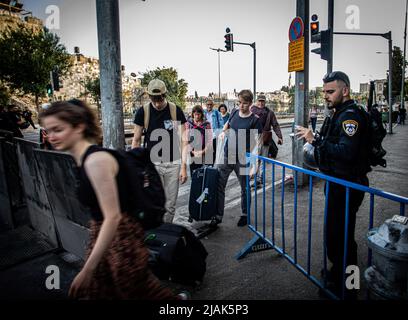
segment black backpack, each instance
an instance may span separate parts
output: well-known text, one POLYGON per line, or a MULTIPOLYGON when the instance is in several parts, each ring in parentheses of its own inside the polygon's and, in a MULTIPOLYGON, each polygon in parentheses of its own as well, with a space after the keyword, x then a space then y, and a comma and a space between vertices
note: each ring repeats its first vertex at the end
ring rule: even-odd
POLYGON ((367 131, 368 139, 368 146, 369 150, 368 154, 369 162, 370 166, 375 166, 379 165, 386 168, 386 160, 383 158, 386 154, 386 150, 382 146, 382 142, 387 132, 383 125, 382 118, 381 114, 376 107, 371 107, 367 113, 363 107, 359 106, 359 110, 364 114, 367 120, 368 126, 368 133, 367 131))
POLYGON ((153 273, 161 280, 170 280, 174 282, 193 286, 202 282, 206 271, 206 260, 208 253, 201 241, 197 239, 195 235, 185 227, 175 224, 165 223, 157 228, 146 231, 145 236, 145 243, 148 248, 150 253, 149 258, 149 266, 153 273))
POLYGON ((163 223, 163 217, 166 211, 165 206, 165 192, 159 175, 153 163, 151 162, 148 150, 144 148, 135 148, 128 151, 105 149, 112 154, 119 160, 119 164, 125 167, 127 182, 126 190, 128 195, 127 200, 127 207, 129 214, 137 218, 140 222, 145 230, 151 229, 157 227, 163 223))

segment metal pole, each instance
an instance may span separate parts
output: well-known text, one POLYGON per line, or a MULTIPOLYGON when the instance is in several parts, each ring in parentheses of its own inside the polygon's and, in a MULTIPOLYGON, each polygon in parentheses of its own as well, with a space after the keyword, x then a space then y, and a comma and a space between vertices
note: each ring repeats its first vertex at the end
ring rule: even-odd
POLYGON ((329 40, 330 53, 329 58, 327 62, 327 73, 329 73, 333 71, 333 41, 334 21, 334 0, 329 0, 328 3, 328 28, 330 31, 330 42, 329 40))
POLYGON ((50 84, 52 89, 51 102, 54 102, 55 101, 54 96, 54 88, 53 77, 53 73, 54 72, 50 71, 50 84))
POLYGON ((118 0, 96 0, 97 22, 98 40, 100 75, 102 114, 103 146, 108 148, 123 149, 125 145, 124 127, 122 97, 121 60, 120 41, 119 18, 119 7, 118 0))
MULTIPOLYGON (((296 15, 302 18, 305 27, 304 32, 305 41, 304 42, 304 71, 296 72, 295 81, 295 124, 300 126, 307 127, 308 98, 309 84, 309 28, 306 26, 309 26, 309 0, 296 0, 296 15)), ((297 166, 302 167, 304 166, 303 161, 303 147, 304 141, 294 137, 293 141, 292 156, 292 163, 297 166)), ((303 185, 306 180, 302 173, 298 178, 298 185, 303 185)))
POLYGON ((404 108, 405 110, 405 80, 406 60, 406 48, 407 28, 407 14, 408 4, 408 0, 406 2, 405 20, 404 33, 404 47, 403 62, 402 75, 401 94, 401 108, 404 108))
POLYGON ((257 97, 256 90, 256 46, 255 42, 253 43, 252 44, 254 58, 253 63, 253 85, 254 91, 253 96, 254 94, 254 101, 256 101, 256 95, 257 97))
POLYGON ((219 88, 219 99, 221 103, 221 93, 220 78, 220 49, 217 50, 218 54, 218 72, 219 88))
POLYGON ((392 131, 392 67, 393 69, 392 63, 393 65, 392 58, 392 34, 390 30, 389 35, 388 43, 389 45, 389 81, 388 85, 389 103, 389 134, 390 134, 394 133, 392 131))

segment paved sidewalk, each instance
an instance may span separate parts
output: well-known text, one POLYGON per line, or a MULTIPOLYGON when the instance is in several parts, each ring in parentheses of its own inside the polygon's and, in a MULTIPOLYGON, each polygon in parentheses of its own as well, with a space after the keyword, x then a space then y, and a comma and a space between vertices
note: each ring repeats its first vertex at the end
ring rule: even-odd
MULTIPOLYGON (((191 290, 193 299, 241 299, 245 300, 260 299, 306 299, 311 300, 320 299, 317 293, 317 288, 287 261, 274 251, 265 251, 250 255, 238 262, 234 257, 254 235, 246 227, 240 228, 236 226, 240 213, 240 204, 238 203, 233 207, 226 209, 224 221, 216 231, 203 240, 209 254, 207 261, 207 271, 204 281, 200 287, 191 290)), ((48 252, 29 261, 0 270, 0 299, 65 299, 69 285, 79 268, 78 261, 60 252, 48 252), (47 290, 44 284, 48 276, 45 272, 47 265, 56 265, 60 267, 61 285, 60 290, 47 290)), ((371 187, 408 197, 408 180, 406 176, 408 172, 408 126, 398 126, 394 128, 395 134, 386 136, 383 144, 387 152, 388 168, 376 168, 369 175, 371 187)), ((306 256, 305 247, 307 236, 306 232, 308 205, 308 188, 302 188, 298 194, 298 224, 299 258, 302 263, 306 256)), ((368 225, 368 196, 359 211, 356 232, 356 239, 358 243, 361 266, 364 267, 366 251, 365 238, 368 225)), ((314 219, 313 230, 318 234, 322 229, 323 183, 316 181, 313 196, 313 213, 314 219)), ((285 225, 288 229, 286 236, 286 247, 288 251, 293 250, 293 231, 291 227, 293 204, 289 204, 293 198, 293 188, 289 184, 285 189, 285 225)), ((399 213, 399 208, 379 199, 375 206, 375 226, 379 225, 387 218, 399 213)), ((317 274, 322 258, 320 236, 313 236, 312 241, 312 273, 317 274)), ((278 218, 276 236, 280 238, 281 222, 278 218)), ((275 208, 277 216, 280 216, 279 200, 275 208)), ((277 188, 276 199, 281 198, 277 188)), ((171 285, 177 288, 182 287, 171 285)))

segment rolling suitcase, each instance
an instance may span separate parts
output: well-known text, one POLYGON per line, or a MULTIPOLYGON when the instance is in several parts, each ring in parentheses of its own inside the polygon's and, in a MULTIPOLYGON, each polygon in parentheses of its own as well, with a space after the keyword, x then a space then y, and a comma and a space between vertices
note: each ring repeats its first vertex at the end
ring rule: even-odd
POLYGON ((191 178, 192 179, 189 202, 189 209, 190 219, 194 219, 196 221, 200 221, 213 220, 217 213, 218 176, 219 177, 218 170, 212 167, 206 166, 195 170, 191 178))
POLYGON ((155 229, 147 230, 145 234, 145 243, 149 250, 149 266, 152 271, 159 279, 166 280, 170 280, 177 283, 192 285, 202 282, 206 269, 206 258, 208 254, 201 241, 197 239, 193 233, 184 227, 176 224, 165 223, 155 229))

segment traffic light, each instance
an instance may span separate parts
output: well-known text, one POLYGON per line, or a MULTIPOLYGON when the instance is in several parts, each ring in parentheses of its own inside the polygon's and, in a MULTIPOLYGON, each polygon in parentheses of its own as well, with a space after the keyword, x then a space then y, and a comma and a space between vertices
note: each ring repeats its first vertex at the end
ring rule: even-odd
POLYGON ((319 37, 319 22, 317 21, 313 21, 315 22, 311 22, 310 25, 311 42, 314 43, 319 42, 317 38, 319 37))
POLYGON ((46 88, 47 92, 47 94, 50 98, 52 96, 53 92, 52 86, 51 84, 47 84, 46 88))
POLYGON ((311 32, 311 42, 318 43, 322 44, 321 45, 321 46, 310 51, 312 52, 320 55, 321 59, 328 61, 330 59, 331 55, 331 50, 330 41, 331 35, 331 31, 330 29, 328 30, 323 30, 314 35, 312 33, 312 29, 311 32))
POLYGON ((225 39, 225 45, 226 51, 233 51, 233 35, 232 33, 228 33, 224 35, 225 39))
POLYGON ((59 91, 59 90, 62 86, 60 84, 59 75, 57 71, 52 71, 52 83, 54 91, 59 91))

